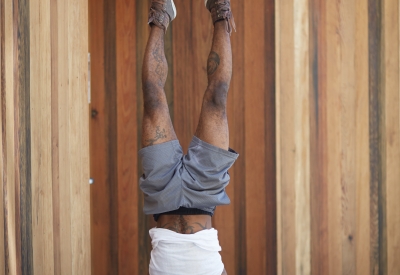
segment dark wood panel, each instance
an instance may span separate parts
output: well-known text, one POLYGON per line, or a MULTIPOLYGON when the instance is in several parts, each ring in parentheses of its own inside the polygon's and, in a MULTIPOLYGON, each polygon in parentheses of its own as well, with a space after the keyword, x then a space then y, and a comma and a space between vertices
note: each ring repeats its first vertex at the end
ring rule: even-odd
POLYGON ((138 204, 136 203, 138 190, 137 152, 136 107, 136 54, 136 40, 135 31, 136 27, 135 18, 131 15, 135 13, 135 3, 128 0, 116 0, 116 13, 118 20, 116 20, 116 47, 117 96, 117 114, 118 142, 117 155, 118 185, 118 269, 119 274, 138 274, 137 266, 132 259, 138 259, 138 236, 137 232, 138 216, 138 204))
POLYGON ((327 186, 328 182, 327 173, 326 151, 327 143, 327 125, 326 108, 327 101, 326 72, 327 68, 326 63, 326 18, 325 14, 326 10, 325 2, 318 0, 311 1, 310 16, 310 85, 311 89, 310 98, 310 150, 311 210, 311 247, 311 270, 312 274, 329 274, 329 270, 328 244, 328 197, 327 186))
POLYGON ((25 0, 14 1, 14 27, 15 25, 14 44, 17 48, 15 51, 17 64, 18 68, 15 72, 14 84, 16 85, 15 93, 15 97, 18 101, 15 118, 16 119, 15 128, 15 135, 18 139, 17 145, 16 162, 16 166, 18 170, 16 180, 16 204, 17 251, 21 249, 20 263, 18 264, 18 251, 17 254, 17 266, 19 264, 23 274, 33 274, 32 223, 32 206, 31 201, 32 195, 31 184, 32 186, 31 175, 31 150, 30 146, 31 142, 30 121, 30 41, 29 1, 25 0), (21 243, 18 242, 20 233, 21 243))
POLYGON ((384 99, 384 94, 382 90, 381 68, 382 62, 381 58, 382 44, 382 8, 383 2, 368 0, 369 31, 368 35, 369 55, 369 129, 370 151, 370 226, 371 234, 370 238, 371 252, 371 274, 387 274, 386 269, 387 265, 386 248, 384 233, 385 213, 385 205, 382 196, 385 188, 383 180, 382 169, 382 141, 382 127, 384 127, 383 109, 384 99))
POLYGON ((89 50, 91 54, 91 110, 90 133, 91 176, 94 180, 94 184, 91 187, 91 230, 92 270, 92 274, 111 274, 112 267, 111 264, 111 242, 110 238, 111 232, 110 226, 111 222, 110 211, 110 194, 108 191, 108 184, 106 180, 108 172, 106 156, 107 144, 105 138, 107 130, 107 125, 106 123, 108 114, 105 111, 105 95, 104 91, 105 87, 104 76, 105 72, 104 63, 105 40, 104 31, 104 1, 89 1, 89 37, 90 42, 89 46, 89 50))
POLYGON ((266 185, 265 189, 266 209, 266 225, 265 238, 267 251, 266 260, 266 274, 277 274, 277 192, 276 185, 277 181, 276 168, 276 96, 276 82, 275 73, 276 69, 275 50, 275 0, 269 0, 265 2, 265 59, 265 101, 264 105, 265 135, 265 163, 266 185))

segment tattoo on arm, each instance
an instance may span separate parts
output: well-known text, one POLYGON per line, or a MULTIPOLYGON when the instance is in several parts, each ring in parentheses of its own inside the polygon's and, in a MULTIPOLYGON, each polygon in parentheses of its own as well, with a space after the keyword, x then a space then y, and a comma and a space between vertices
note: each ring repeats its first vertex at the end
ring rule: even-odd
POLYGON ((147 142, 149 146, 154 145, 154 141, 155 142, 159 140, 167 137, 166 132, 166 130, 164 129, 160 130, 160 126, 157 126, 156 129, 156 134, 154 138, 152 139, 147 139, 146 142, 147 142))
POLYGON ((207 62, 207 73, 209 76, 213 74, 217 69, 220 64, 220 58, 218 54, 216 52, 212 51, 211 52, 209 55, 207 62))
POLYGON ((162 37, 160 37, 155 46, 152 52, 152 55, 157 65, 154 72, 155 72, 158 77, 157 84, 160 88, 163 88, 167 77, 167 70, 166 68, 168 67, 164 53, 164 42, 162 37))

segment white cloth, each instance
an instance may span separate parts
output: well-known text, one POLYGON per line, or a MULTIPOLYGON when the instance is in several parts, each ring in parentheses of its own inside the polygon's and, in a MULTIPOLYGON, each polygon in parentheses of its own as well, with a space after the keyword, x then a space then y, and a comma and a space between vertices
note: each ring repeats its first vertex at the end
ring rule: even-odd
POLYGON ((185 275, 189 274, 194 275, 221 275, 224 269, 224 265, 219 252, 221 249, 218 239, 218 233, 216 229, 203 230, 193 234, 180 234, 167 229, 159 228, 154 228, 149 231, 152 241, 152 245, 153 249, 151 253, 151 257, 149 269, 150 275, 185 275))

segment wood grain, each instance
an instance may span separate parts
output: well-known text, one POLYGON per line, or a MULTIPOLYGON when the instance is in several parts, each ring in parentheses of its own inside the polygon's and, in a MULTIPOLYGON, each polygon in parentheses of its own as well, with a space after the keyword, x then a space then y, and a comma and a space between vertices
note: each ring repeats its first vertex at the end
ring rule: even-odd
POLYGON ((71 229, 72 274, 91 274, 90 259, 91 261, 90 238, 90 194, 88 180, 89 182, 89 121, 88 96, 87 92, 88 86, 88 61, 87 57, 88 49, 88 40, 81 37, 88 37, 88 4, 86 1, 72 0, 69 7, 68 17, 69 27, 68 32, 69 70, 68 74, 70 79, 69 83, 70 121, 69 143, 71 156, 75 156, 75 161, 71 161, 70 172, 70 183, 71 229))
POLYGON ((138 190, 137 151, 137 144, 136 117, 136 65, 136 38, 135 33, 136 25, 135 18, 131 15, 136 13, 135 2, 123 0, 116 0, 116 11, 117 17, 121 19, 116 21, 116 49, 117 101, 117 128, 119 129, 117 140, 118 165, 117 169, 118 173, 118 254, 118 269, 120 274, 138 274, 138 270, 133 259, 138 259, 138 236, 136 228, 138 221, 138 204, 136 203, 138 190))
POLYGON ((296 241, 295 225, 295 217, 294 212, 295 204, 294 177, 293 172, 295 168, 295 163, 294 158, 296 150, 293 138, 294 132, 293 112, 295 103, 293 99, 294 81, 294 69, 293 65, 294 55, 294 34, 293 1, 280 2, 279 13, 279 28, 280 38, 278 42, 280 54, 278 62, 280 71, 279 73, 280 79, 278 80, 280 89, 278 92, 280 100, 279 105, 280 113, 278 114, 280 122, 280 132, 278 135, 280 142, 280 160, 281 166, 277 169, 280 174, 281 194, 281 229, 282 271, 280 271, 282 275, 292 274, 296 274, 296 255, 295 251, 296 241))
POLYGON ((371 274, 377 274, 383 271, 381 264, 382 241, 381 240, 381 212, 382 208, 380 195, 382 190, 382 151, 380 151, 382 139, 380 126, 381 122, 382 100, 380 90, 382 86, 380 69, 381 65, 381 1, 368 1, 369 29, 368 39, 369 49, 369 126, 370 148, 370 219, 371 237, 370 235, 371 251, 370 257, 371 265, 371 274))
POLYGON ((15 76, 15 88, 14 103, 17 107, 14 119, 15 119, 14 137, 17 141, 16 149, 15 153, 16 157, 15 168, 16 166, 15 189, 16 209, 15 213, 16 229, 16 248, 17 270, 21 267, 22 273, 34 271, 33 246, 32 201, 32 175, 31 152, 31 128, 30 79, 30 31, 30 8, 29 3, 25 0, 19 0, 17 5, 14 1, 14 25, 18 26, 14 30, 14 47, 18 48, 14 52, 14 57, 18 65, 18 70, 14 70, 15 76))
MULTIPOLYGON (((70 152, 70 117, 72 114, 70 110, 70 106, 74 101, 71 102, 69 98, 69 85, 70 81, 69 70, 69 66, 59 66, 57 70, 57 76, 51 76, 57 79, 57 86, 54 82, 54 87, 57 91, 57 102, 52 102, 52 104, 56 104, 58 112, 58 120, 57 124, 58 130, 58 151, 59 193, 59 216, 53 216, 59 219, 60 237, 60 252, 56 252, 60 255, 60 263, 59 263, 61 274, 72 274, 72 260, 73 256, 72 252, 71 233, 71 197, 73 197, 70 191, 71 177, 71 163, 74 159, 70 152)), ((69 9, 68 2, 63 1, 61 2, 57 1, 57 38, 51 37, 58 40, 53 44, 57 44, 57 49, 51 49, 57 52, 57 58, 58 64, 68 64, 70 52, 69 47, 68 26, 69 28, 68 13, 69 9)), ((57 197, 57 187, 53 191, 54 197, 57 197)), ((58 264, 55 259, 55 272, 57 272, 58 264)), ((56 236, 57 231, 53 232, 56 236)), ((53 56, 52 61, 56 59, 53 56)), ((55 166, 53 169, 57 169, 55 166)))
MULTIPOLYGON (((137 73, 136 79, 137 79, 137 137, 137 148, 141 148, 142 121, 143 111, 142 82, 141 83, 142 75, 142 67, 144 54, 150 29, 147 23, 148 21, 149 1, 136 1, 136 20, 137 24, 136 33, 136 42, 137 40, 136 49, 137 65, 136 69, 137 73)), ((151 244, 148 231, 149 229, 149 221, 153 218, 150 216, 146 216, 143 212, 143 202, 144 200, 142 192, 137 185, 138 191, 138 199, 137 203, 138 207, 138 239, 139 237, 138 246, 139 256, 137 265, 138 267, 138 274, 148 274, 148 267, 150 259, 151 244)), ((139 176, 142 172, 141 163, 138 163, 139 176)))
POLYGON ((4 0, 1 0, 0 3, 0 153, 1 151, 0 160, 0 273, 5 274, 6 266, 5 267, 6 251, 6 240, 4 232, 6 222, 4 218, 4 210, 6 209, 4 191, 4 187, 6 183, 6 167, 4 167, 6 160, 6 142, 6 105, 5 96, 6 92, 5 73, 5 6, 4 0))
MULTIPOLYGON (((326 67, 324 68, 326 72, 326 102, 325 104, 327 121, 325 126, 327 130, 326 145, 327 154, 326 158, 327 164, 326 170, 327 176, 326 175, 328 198, 328 224, 329 228, 328 241, 329 245, 327 253, 329 260, 323 262, 321 271, 325 271, 329 270, 329 274, 342 274, 342 254, 337 252, 342 250, 341 223, 342 204, 341 203, 341 176, 342 172, 340 163, 342 134, 341 131, 341 106, 339 98, 340 90, 340 51, 340 34, 337 30, 340 28, 339 17, 339 6, 337 1, 331 1, 327 3, 325 10, 326 18, 326 67)), ((317 249, 314 253, 318 253, 317 249)), ((319 259, 323 260, 323 256, 319 259)))
MULTIPOLYGON (((266 130, 264 105, 266 100, 265 85, 264 74, 265 76, 265 55, 263 50, 265 47, 265 24, 259 24, 256 30, 244 33, 244 40, 249 42, 252 41, 251 46, 244 47, 244 75, 245 79, 244 86, 244 91, 251 91, 251 93, 246 93, 244 97, 245 107, 244 113, 245 121, 244 129, 245 133, 245 158, 250 161, 245 162, 245 182, 247 183, 245 188, 246 210, 246 226, 247 274, 266 274, 266 260, 267 255, 266 242, 260 242, 264 237, 267 224, 266 223, 266 183, 268 178, 265 172, 265 161, 266 151, 265 136, 266 130)), ((244 25, 247 29, 259 23, 259 19, 264 17, 265 1, 257 1, 257 4, 248 4, 244 6, 244 25)))
POLYGON ((13 69, 14 65, 15 51, 14 52, 13 11, 13 4, 10 0, 5 3, 5 37, 9 37, 5 42, 5 52, 10 53, 9 55, 6 55, 5 64, 5 90, 2 91, 5 102, 5 125, 3 123, 2 133, 5 134, 5 140, 6 144, 4 153, 6 157, 4 159, 5 179, 3 179, 4 211, 4 221, 5 225, 4 229, 5 249, 5 270, 6 274, 17 274, 16 243, 16 238, 14 236, 16 230, 15 217, 15 169, 15 154, 14 121, 14 110, 13 106, 14 100, 14 81, 15 73, 13 69))
POLYGON ((266 95, 264 105, 265 135, 265 142, 266 146, 264 167, 267 180, 265 189, 266 209, 266 246, 268 253, 266 260, 266 274, 277 274, 277 200, 276 183, 277 177, 276 154, 277 150, 276 143, 276 82, 275 73, 276 69, 275 48, 275 1, 265 1, 265 8, 266 12, 265 17, 265 69, 265 83, 266 95))
POLYGON ((310 145, 310 118, 309 71, 304 69, 309 65, 309 46, 308 1, 296 1, 293 6, 294 14, 294 58, 293 62, 294 70, 294 80, 293 99, 295 103, 292 115, 293 124, 294 159, 294 170, 286 172, 293 174, 293 180, 295 196, 295 203, 294 207, 296 244, 295 249, 296 265, 295 269, 296 274, 309 274, 311 270, 310 262, 310 239, 311 235, 310 220, 310 145))
POLYGON ((355 171, 356 175, 356 231, 355 245, 356 245, 356 274, 370 274, 370 243, 367 241, 370 235, 370 228, 369 211, 370 207, 369 202, 369 186, 365 183, 369 182, 369 141, 368 134, 369 130, 368 113, 368 109, 369 105, 368 100, 368 2, 365 0, 357 0, 355 9, 356 13, 355 40, 355 84, 356 100, 355 105, 357 106, 355 115, 356 117, 356 153, 355 157, 356 167, 355 171))
POLYGON ((341 42, 340 47, 340 62, 340 81, 339 86, 340 90, 339 97, 341 108, 341 119, 340 123, 341 131, 341 155, 340 164, 342 168, 341 173, 341 223, 342 253, 342 270, 343 274, 356 274, 356 267, 355 240, 358 236, 355 235, 356 231, 356 208, 356 175, 354 167, 357 167, 356 160, 356 145, 357 141, 354 129, 357 128, 356 114, 357 108, 353 108, 356 106, 355 71, 354 62, 349 64, 349 60, 355 60, 355 23, 356 18, 355 13, 355 1, 339 2, 339 22, 341 42))
POLYGON ((384 107, 385 126, 384 139, 384 143, 386 146, 385 155, 383 161, 383 172, 385 176, 384 180, 386 184, 386 203, 387 227, 385 227, 387 239, 387 265, 386 274, 400 274, 400 264, 398 260, 398 256, 400 252, 400 234, 398 229, 400 228, 400 204, 398 198, 400 194, 400 186, 399 182, 400 176, 400 170, 398 169, 400 161, 400 101, 399 96, 400 92, 399 73, 399 64, 400 66, 399 53, 400 46, 399 37, 399 13, 399 5, 398 1, 389 1, 385 0, 383 4, 382 17, 383 15, 383 45, 384 57, 382 69, 384 74, 383 79, 383 88, 385 96, 384 107))
POLYGON ((104 92, 105 86, 104 77, 105 79, 104 58, 105 45, 104 28, 104 18, 105 14, 104 7, 104 1, 89 1, 90 21, 90 39, 91 67, 92 82, 91 83, 91 106, 90 136, 91 176, 95 182, 91 187, 91 235, 92 239, 91 246, 92 256, 97 260, 92 262, 92 270, 94 274, 106 274, 110 272, 112 267, 110 257, 111 248, 110 231, 110 201, 106 178, 108 173, 105 155, 107 144, 105 138, 107 129, 105 107, 105 96, 104 92))
MULTIPOLYGON (((39 274, 54 274, 54 261, 47 261, 54 258, 53 234, 52 191, 52 174, 48 171, 52 171, 51 138, 51 51, 50 28, 50 6, 41 1, 31 1, 29 7, 29 17, 30 33, 35 34, 30 36, 30 64, 30 75, 30 85, 25 100, 30 101, 30 109, 31 107, 30 120, 31 138, 27 143, 31 150, 31 155, 27 158, 32 160, 31 164, 32 182, 32 205, 26 205, 23 209, 21 206, 21 214, 24 211, 33 213, 31 222, 33 251, 41 251, 41 253, 33 253, 33 272, 39 274)), ((25 193, 21 185, 21 195, 25 193)), ((20 125, 27 129, 26 125, 20 125)), ((25 194, 30 195, 29 191, 25 194)), ((24 262, 21 266, 25 267, 24 262)))
POLYGON ((327 159, 327 138, 328 134, 327 123, 327 107, 328 103, 327 94, 327 36, 326 31, 327 13, 326 9, 327 4, 323 1, 311 1, 310 19, 312 20, 310 27, 310 86, 311 90, 310 97, 310 153, 311 217, 311 274, 328 274, 329 259, 327 242, 329 237, 328 232, 329 225, 328 212, 328 178, 327 174, 328 170, 327 159))

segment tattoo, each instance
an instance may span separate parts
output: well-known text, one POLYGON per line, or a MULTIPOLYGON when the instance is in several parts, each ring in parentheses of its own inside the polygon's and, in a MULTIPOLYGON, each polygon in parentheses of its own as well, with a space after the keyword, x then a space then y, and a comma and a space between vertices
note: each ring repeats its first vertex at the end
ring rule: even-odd
POLYGON ((152 54, 152 55, 154 59, 157 64, 154 72, 155 72, 158 77, 157 81, 157 85, 161 88, 163 88, 167 77, 166 67, 168 66, 166 63, 166 59, 164 55, 164 45, 163 38, 160 36, 153 49, 152 54))
POLYGON ((214 74, 214 73, 217 69, 220 64, 220 58, 218 54, 216 52, 212 51, 211 52, 209 55, 207 62, 207 74, 210 75, 214 74))
POLYGON ((149 146, 154 144, 154 142, 159 141, 157 140, 165 138, 167 137, 166 132, 166 130, 164 129, 160 130, 160 126, 157 126, 156 129, 156 134, 154 138, 153 139, 149 139, 145 141, 148 142, 149 146))
POLYGON ((189 234, 193 234, 195 225, 197 225, 203 230, 207 229, 207 223, 204 225, 198 222, 193 223, 194 225, 189 225, 189 224, 185 218, 184 215, 180 215, 177 219, 172 222, 167 223, 161 226, 160 228, 164 228, 178 233, 189 234))

